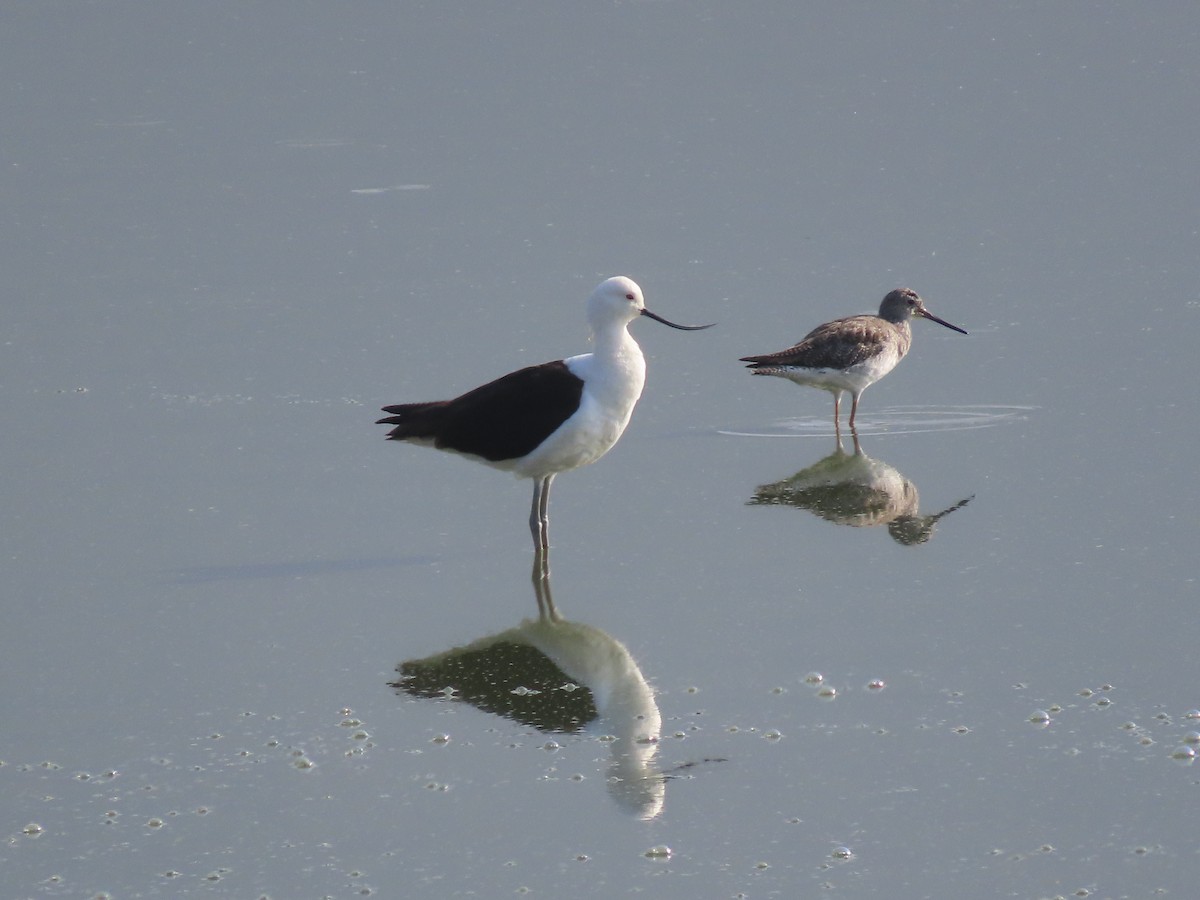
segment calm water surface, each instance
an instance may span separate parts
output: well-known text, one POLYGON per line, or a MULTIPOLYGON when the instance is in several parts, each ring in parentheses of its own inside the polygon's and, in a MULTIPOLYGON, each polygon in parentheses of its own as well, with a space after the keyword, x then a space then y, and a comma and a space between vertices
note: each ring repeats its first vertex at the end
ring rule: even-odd
POLYGON ((1200 865, 1195 821, 1200 751, 1193 385, 1198 322, 1195 170, 1198 12, 1111 5, 1088 12, 1011 2, 978 9, 635 4, 552 11, 523 4, 487 11, 204 5, 10 3, 0 38, 4 212, 0 217, 3 448, 0 798, 2 894, 12 897, 660 896, 665 897, 1191 897, 1200 865), (511 369, 587 350, 582 303, 595 282, 619 271, 640 281, 652 309, 676 321, 721 323, 698 335, 634 323, 650 367, 647 389, 622 442, 601 462, 557 481, 552 513, 554 621, 542 617, 529 575, 528 484, 436 452, 383 443, 379 405, 453 395, 511 369), (863 396, 859 453, 834 443, 829 395, 746 374, 737 357, 782 348, 825 319, 869 310, 895 285, 911 286, 968 338, 918 321, 911 356, 863 396))

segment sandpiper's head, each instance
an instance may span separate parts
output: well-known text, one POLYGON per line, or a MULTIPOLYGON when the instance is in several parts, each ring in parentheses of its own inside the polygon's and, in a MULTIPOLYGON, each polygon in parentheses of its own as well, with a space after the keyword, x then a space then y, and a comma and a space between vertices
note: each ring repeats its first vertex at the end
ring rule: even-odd
POLYGON ((638 284, 626 276, 613 276, 596 287, 589 299, 587 309, 588 320, 595 332, 613 323, 623 326, 639 316, 645 316, 674 328, 682 330, 700 330, 712 326, 686 326, 675 324, 646 309, 643 294, 638 284))
POLYGON ((879 317, 897 324, 903 323, 914 317, 921 317, 937 323, 962 334, 967 334, 966 331, 945 321, 929 312, 925 307, 922 299, 916 292, 906 288, 890 291, 883 299, 880 306, 879 317))

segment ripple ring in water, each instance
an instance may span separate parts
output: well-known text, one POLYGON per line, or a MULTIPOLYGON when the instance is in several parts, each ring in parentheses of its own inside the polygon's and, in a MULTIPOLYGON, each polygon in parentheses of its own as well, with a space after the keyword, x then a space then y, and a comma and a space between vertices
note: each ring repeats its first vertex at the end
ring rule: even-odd
MULTIPOLYGON (((1039 407, 993 404, 946 406, 916 405, 894 406, 875 411, 868 417, 860 417, 857 426, 858 435, 903 434, 971 430, 1000 426, 1027 419, 1039 407)), ((746 437, 827 437, 835 435, 827 416, 814 416, 783 419, 764 427, 717 429, 722 434, 746 437)))

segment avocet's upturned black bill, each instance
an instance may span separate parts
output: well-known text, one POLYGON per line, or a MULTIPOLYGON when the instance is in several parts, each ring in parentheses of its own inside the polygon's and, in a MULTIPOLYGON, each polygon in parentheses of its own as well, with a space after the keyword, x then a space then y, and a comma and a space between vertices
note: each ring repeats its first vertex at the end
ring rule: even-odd
POLYGON ((592 330, 593 352, 518 370, 451 400, 402 404, 382 408, 389 415, 376 423, 395 426, 386 437, 460 454, 535 482, 529 523, 536 548, 548 548, 548 496, 554 475, 597 461, 621 438, 645 384, 645 361, 639 347, 626 330, 629 323, 641 315, 680 330, 700 330, 711 326, 681 326, 646 310, 641 288, 628 277, 616 276, 601 283, 587 300, 587 318, 592 330))
POLYGON ((835 432, 839 427, 839 406, 842 393, 848 390, 852 396, 852 406, 849 423, 853 431, 860 396, 866 388, 889 373, 908 352, 912 339, 910 321, 912 317, 922 317, 965 335, 966 331, 939 318, 925 309, 922 299, 911 289, 896 289, 882 299, 878 315, 859 315, 839 319, 820 325, 792 347, 775 353, 741 358, 755 374, 775 376, 829 391, 833 394, 835 406, 835 432))
POLYGON ((695 326, 687 326, 674 323, 656 314, 645 308, 642 308, 640 315, 679 330, 692 331, 702 330, 713 327, 713 323, 707 325, 695 326))

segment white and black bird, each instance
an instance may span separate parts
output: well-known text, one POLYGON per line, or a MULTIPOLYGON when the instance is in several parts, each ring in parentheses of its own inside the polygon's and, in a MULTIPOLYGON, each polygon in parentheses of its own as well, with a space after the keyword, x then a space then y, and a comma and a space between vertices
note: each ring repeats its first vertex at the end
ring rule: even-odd
POLYGON ((834 320, 818 326, 792 347, 774 353, 740 358, 755 374, 782 377, 799 384, 827 390, 833 394, 835 407, 835 432, 839 427, 839 406, 842 393, 849 390, 853 398, 849 422, 853 432, 860 395, 866 388, 889 373, 908 352, 912 338, 910 320, 914 317, 924 318, 965 335, 966 331, 935 316, 926 309, 921 298, 911 289, 895 289, 882 299, 878 315, 858 315, 834 320))
POLYGON ((677 329, 698 330, 712 326, 679 326, 647 310, 640 287, 629 277, 617 276, 603 281, 588 298, 586 312, 592 334, 593 352, 520 369, 450 400, 401 404, 382 408, 389 415, 376 423, 395 426, 386 437, 456 453, 535 482, 529 524, 536 548, 544 553, 548 547, 548 501, 551 482, 557 474, 592 463, 605 454, 622 436, 645 383, 645 359, 626 326, 641 315, 677 329))

